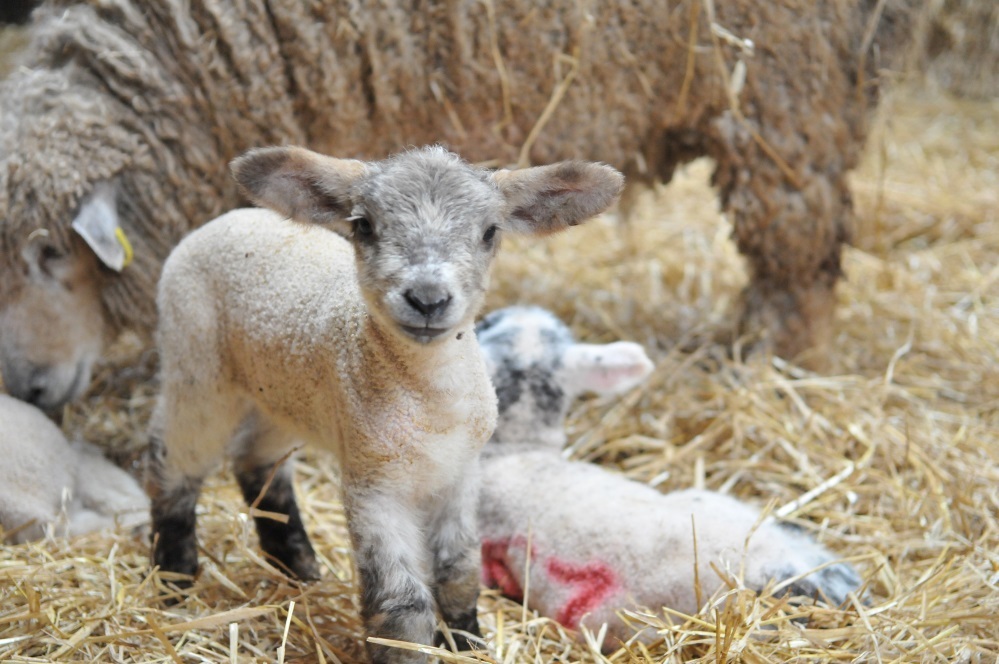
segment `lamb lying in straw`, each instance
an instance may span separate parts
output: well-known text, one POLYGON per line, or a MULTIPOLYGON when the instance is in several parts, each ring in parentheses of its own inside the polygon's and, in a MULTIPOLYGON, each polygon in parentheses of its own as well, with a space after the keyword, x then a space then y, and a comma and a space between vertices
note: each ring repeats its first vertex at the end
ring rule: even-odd
POLYGON ((104 458, 96 447, 81 441, 68 442, 58 428, 37 408, 0 393, 0 522, 7 540, 19 543, 52 535, 78 535, 118 525, 130 527, 144 523, 148 517, 149 501, 139 484, 126 472, 104 458))
MULTIPOLYGON (((569 405, 582 392, 617 393, 639 384, 653 368, 640 345, 624 342, 601 345, 575 343, 568 327, 544 309, 512 307, 491 313, 475 328, 498 395, 499 417, 496 430, 483 452, 479 520, 482 548, 484 582, 569 627, 596 630, 607 623, 610 647, 635 635, 617 611, 642 607, 657 611, 664 607, 688 615, 733 583, 753 589, 822 597, 838 605, 862 583, 855 570, 803 533, 762 517, 759 510, 734 498, 710 491, 686 490, 665 495, 591 464, 562 459, 560 452, 566 440, 564 424, 569 405)), ((651 641, 656 635, 646 630, 638 638, 651 641)))

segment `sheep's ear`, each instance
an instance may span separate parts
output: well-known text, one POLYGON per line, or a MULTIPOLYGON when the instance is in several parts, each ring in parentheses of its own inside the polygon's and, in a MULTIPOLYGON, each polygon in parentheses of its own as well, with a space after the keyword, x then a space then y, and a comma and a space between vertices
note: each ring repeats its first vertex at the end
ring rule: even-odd
POLYGON ((631 342, 617 342, 605 345, 587 344, 575 344, 567 350, 563 358, 567 387, 577 393, 594 392, 601 394, 610 394, 622 392, 642 382, 653 369, 653 365, 641 346, 631 342))
POLYGON ((258 205, 269 208, 294 220, 331 225, 337 232, 349 233, 349 226, 345 220, 351 211, 351 190, 368 168, 364 162, 330 157, 297 147, 271 147, 251 150, 233 161, 231 167, 234 177, 249 199, 258 205))
POLYGON ((70 226, 87 244, 107 267, 119 272, 129 265, 133 257, 133 249, 127 237, 120 226, 116 208, 116 195, 113 185, 108 182, 101 182, 96 185, 92 193, 84 200, 76 217, 70 226))
POLYGON ((506 201, 506 213, 508 229, 518 233, 540 235, 556 232, 570 226, 577 225, 608 208, 620 195, 624 182, 623 176, 613 168, 602 164, 579 161, 568 161, 551 165, 517 170, 501 170, 492 174, 506 201))

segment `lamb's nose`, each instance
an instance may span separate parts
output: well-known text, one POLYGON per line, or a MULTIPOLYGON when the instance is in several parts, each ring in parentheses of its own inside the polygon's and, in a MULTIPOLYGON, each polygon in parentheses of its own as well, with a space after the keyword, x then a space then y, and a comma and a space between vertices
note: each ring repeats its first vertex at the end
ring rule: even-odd
POLYGON ((442 289, 431 287, 418 287, 407 291, 404 296, 410 306, 427 318, 430 318, 443 312, 451 302, 452 296, 442 289))

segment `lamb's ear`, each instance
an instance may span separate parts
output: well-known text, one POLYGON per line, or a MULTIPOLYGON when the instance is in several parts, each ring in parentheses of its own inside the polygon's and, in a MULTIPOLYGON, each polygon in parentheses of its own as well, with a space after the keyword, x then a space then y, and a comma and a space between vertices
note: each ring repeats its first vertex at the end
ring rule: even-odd
POLYGON ((577 393, 592 392, 607 394, 622 392, 642 382, 653 369, 653 365, 640 344, 629 342, 616 342, 604 345, 590 344, 575 344, 566 351, 563 357, 563 364, 566 386, 577 393))
POLYGON ((91 194, 85 198, 77 215, 70 226, 87 244, 107 267, 119 272, 129 265, 133 257, 133 249, 127 237, 120 226, 116 208, 116 193, 113 185, 105 181, 97 184, 91 194))
POLYGON ((516 233, 544 235, 577 225, 608 208, 621 193, 625 180, 617 170, 602 164, 580 161, 568 161, 551 165, 515 170, 501 170, 492 174, 506 200, 506 217, 509 230, 516 233))
POLYGON ((231 162, 232 174, 249 199, 258 205, 269 208, 295 220, 320 224, 330 224, 336 232, 349 233, 349 225, 345 220, 351 211, 350 193, 353 186, 368 168, 364 162, 330 157, 297 147, 269 147, 250 151, 231 162))

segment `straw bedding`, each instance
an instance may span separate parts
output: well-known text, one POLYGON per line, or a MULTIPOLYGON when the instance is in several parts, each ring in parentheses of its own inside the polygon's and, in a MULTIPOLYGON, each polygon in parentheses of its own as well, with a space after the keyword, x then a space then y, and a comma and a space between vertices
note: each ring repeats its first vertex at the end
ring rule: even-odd
MULTIPOLYGON (((795 606, 740 590, 737 570, 722 570, 732 587, 692 617, 655 608, 629 618, 659 627, 663 641, 646 649, 635 644, 608 657, 612 662, 803 661, 994 662, 999 648, 999 230, 999 107, 903 91, 889 98, 854 181, 859 217, 856 247, 847 251, 829 370, 820 375, 756 355, 744 361, 737 343, 732 354, 710 340, 732 323, 730 306, 746 276, 707 182, 710 164, 694 161, 668 186, 638 195, 627 222, 609 216, 548 241, 508 247, 499 262, 490 308, 521 300, 551 307, 585 340, 628 338, 645 344, 658 366, 647 386, 619 401, 591 400, 578 405, 571 420, 572 452, 666 491, 696 485, 719 489, 772 508, 855 562, 868 581, 870 602, 839 608, 795 606)), ((348 543, 331 459, 307 453, 297 475, 303 513, 325 567, 323 582, 299 588, 262 561, 245 507, 229 474, 216 475, 203 493, 200 533, 204 569, 191 595, 172 607, 159 601, 160 588, 149 574, 146 543, 123 533, 0 548, 0 659, 19 661, 269 662, 278 661, 354 661, 363 654, 348 543)), ((64 413, 63 426, 128 457, 141 442, 155 386, 146 377, 153 358, 122 342, 117 357, 139 367, 125 372, 104 369, 86 402, 64 413)), ((480 602, 480 618, 493 650, 470 661, 532 662, 601 660, 598 634, 578 644, 556 624, 488 592, 480 602)))

